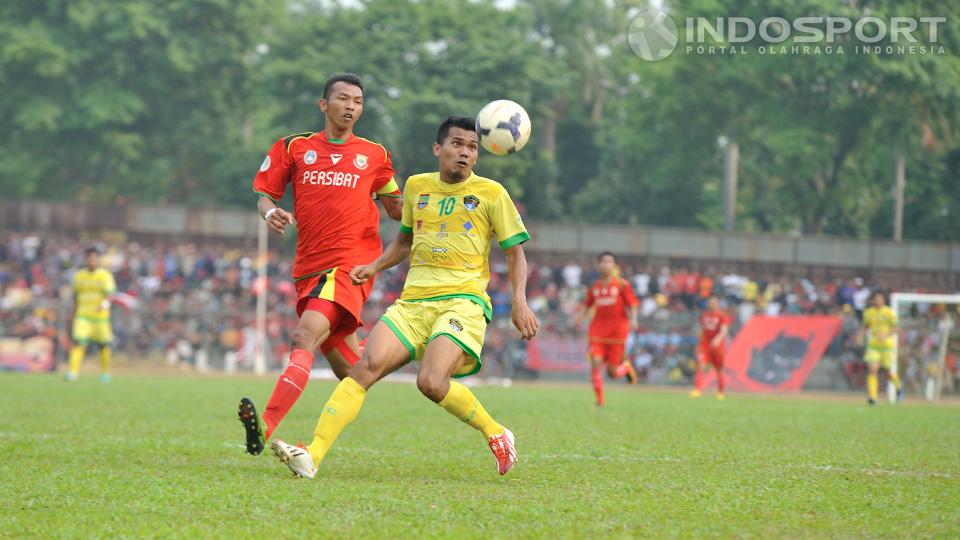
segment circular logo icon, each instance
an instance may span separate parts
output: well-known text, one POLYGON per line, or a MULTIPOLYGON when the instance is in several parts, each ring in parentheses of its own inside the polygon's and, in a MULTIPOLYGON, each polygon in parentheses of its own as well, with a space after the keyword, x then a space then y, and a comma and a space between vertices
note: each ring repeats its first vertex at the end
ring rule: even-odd
POLYGON ((317 155, 316 151, 312 150, 308 150, 304 155, 303 159, 305 164, 310 165, 314 164, 317 159, 317 155))
POLYGON ((654 9, 649 9, 641 12, 630 21, 627 30, 627 41, 636 55, 645 60, 653 62, 667 58, 676 48, 678 40, 678 32, 676 23, 665 11, 654 9))

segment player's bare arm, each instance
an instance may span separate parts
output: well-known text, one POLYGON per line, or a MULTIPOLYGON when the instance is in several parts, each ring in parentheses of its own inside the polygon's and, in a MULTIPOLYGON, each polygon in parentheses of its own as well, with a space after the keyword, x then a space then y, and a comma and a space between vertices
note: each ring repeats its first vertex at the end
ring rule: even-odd
POLYGON ((413 237, 411 233, 399 232, 388 248, 376 260, 369 264, 355 267, 350 271, 350 275, 352 282, 356 285, 360 285, 364 283, 371 277, 381 271, 392 267, 404 261, 409 257, 411 250, 413 237))
POLYGON ((631 331, 635 331, 639 329, 639 306, 632 306, 630 309, 630 323, 629 323, 631 331))
POLYGON ((527 266, 525 255, 522 245, 518 244, 504 251, 508 261, 508 275, 512 289, 512 322, 524 339, 532 339, 536 334, 539 328, 539 323, 536 317, 528 305, 526 298, 527 266))
POLYGON ((729 329, 729 325, 723 324, 716 336, 715 336, 711 342, 711 346, 714 348, 717 348, 721 346, 726 338, 729 329))
POLYGON ((385 211, 389 217, 395 221, 399 221, 401 219, 403 200, 401 197, 388 197, 384 196, 379 198, 380 201, 385 211))
POLYGON ((258 211, 261 217, 266 220, 268 227, 275 232, 279 234, 284 234, 286 225, 294 223, 292 214, 280 208, 269 198, 265 196, 261 196, 258 201, 258 211))

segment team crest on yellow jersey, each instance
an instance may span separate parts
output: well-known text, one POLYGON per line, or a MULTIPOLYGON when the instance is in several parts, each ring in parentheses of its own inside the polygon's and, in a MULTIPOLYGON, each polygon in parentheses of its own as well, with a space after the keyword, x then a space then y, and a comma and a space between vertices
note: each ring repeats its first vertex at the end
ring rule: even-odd
POLYGON ((480 203, 479 198, 473 195, 468 195, 463 198, 463 204, 465 208, 469 211, 473 211, 478 207, 480 203))
POLYGON ((418 209, 422 209, 426 207, 428 204, 430 195, 428 194, 420 194, 417 206, 418 209))

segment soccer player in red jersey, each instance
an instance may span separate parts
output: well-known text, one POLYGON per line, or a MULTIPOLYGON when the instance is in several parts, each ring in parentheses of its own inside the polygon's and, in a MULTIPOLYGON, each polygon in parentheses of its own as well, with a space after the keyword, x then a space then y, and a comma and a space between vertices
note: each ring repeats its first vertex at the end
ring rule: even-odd
POLYGON ((711 296, 708 301, 707 309, 700 314, 699 321, 701 329, 700 340, 697 351, 698 361, 697 371, 694 377, 694 389, 689 395, 694 398, 702 396, 703 378, 708 368, 708 364, 713 366, 716 372, 718 389, 716 396, 718 400, 724 400, 724 381, 723 374, 725 341, 729 331, 730 319, 729 315, 719 308, 719 299, 715 296, 711 296))
POLYGON ((605 363, 607 374, 612 378, 627 377, 628 382, 634 384, 637 380, 637 374, 630 362, 624 362, 624 347, 629 330, 637 330, 639 303, 629 282, 618 276, 615 255, 610 252, 602 252, 597 259, 597 269, 600 275, 599 279, 591 285, 587 292, 585 300, 586 312, 580 318, 592 318, 588 331, 591 376, 598 406, 604 406, 604 400, 601 368, 605 363))
POLYGON ((255 455, 262 452, 266 440, 299 397, 307 383, 316 348, 320 347, 337 376, 342 379, 359 359, 355 331, 361 323, 361 309, 372 288, 372 279, 359 287, 350 282, 349 271, 355 266, 369 263, 381 255, 382 246, 379 234, 379 213, 373 199, 377 196, 392 219, 399 220, 402 209, 402 198, 395 179, 390 155, 383 146, 355 135, 352 129, 363 112, 364 92, 360 79, 354 74, 338 74, 327 79, 319 105, 325 116, 325 131, 301 133, 280 138, 271 148, 254 180, 253 189, 259 195, 258 210, 270 229, 283 235, 287 225, 295 224, 297 231, 296 256, 292 272, 298 294, 297 311, 300 319, 292 335, 292 349, 289 365, 279 379, 261 418, 250 398, 241 399, 238 413, 245 429, 247 451, 255 455), (293 191, 294 207, 292 214, 276 205, 289 186, 293 191))

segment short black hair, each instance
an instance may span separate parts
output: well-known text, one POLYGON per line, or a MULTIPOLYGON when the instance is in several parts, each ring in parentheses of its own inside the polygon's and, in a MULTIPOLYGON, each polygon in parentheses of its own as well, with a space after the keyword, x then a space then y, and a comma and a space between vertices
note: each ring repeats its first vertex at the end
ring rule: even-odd
POLYGON ((361 92, 364 92, 364 88, 361 80, 358 75, 351 73, 340 73, 331 76, 326 81, 324 86, 323 97, 325 99, 329 99, 330 93, 335 83, 339 82, 343 82, 360 88, 361 92))
POLYGON ((609 251, 604 251, 599 254, 598 253, 597 260, 598 262, 604 258, 606 256, 610 256, 616 263, 617 259, 617 258, 615 254, 609 251))
POLYGON ((99 249, 98 248, 94 246, 89 246, 85 251, 85 256, 89 257, 91 254, 95 254, 99 255, 100 253, 99 249))
POLYGON ((455 127, 470 131, 476 132, 476 121, 473 117, 454 115, 447 117, 440 126, 438 130, 436 142, 441 145, 442 145, 448 135, 451 128, 455 127))

